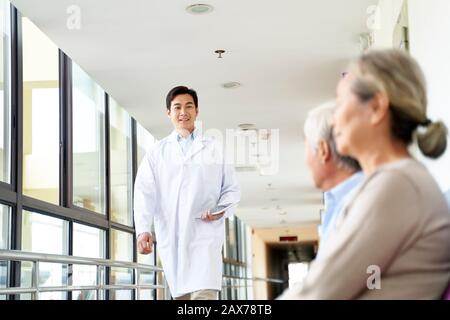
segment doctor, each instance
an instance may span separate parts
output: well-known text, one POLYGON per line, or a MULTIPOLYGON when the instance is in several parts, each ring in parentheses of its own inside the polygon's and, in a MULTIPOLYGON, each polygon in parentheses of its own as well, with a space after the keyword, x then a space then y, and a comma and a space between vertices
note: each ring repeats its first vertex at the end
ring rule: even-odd
POLYGON ((153 239, 150 231, 153 220, 159 252, 165 275, 172 295, 175 299, 186 300, 208 299, 217 301, 222 282, 222 247, 225 234, 224 221, 226 217, 231 216, 240 198, 240 190, 232 165, 226 162, 223 148, 215 139, 203 137, 195 125, 195 121, 198 114, 198 99, 195 91, 183 86, 178 86, 169 91, 166 98, 167 114, 175 129, 169 136, 156 143, 146 155, 139 168, 135 182, 134 203, 134 214, 138 251, 142 254, 148 254, 152 252, 153 239))

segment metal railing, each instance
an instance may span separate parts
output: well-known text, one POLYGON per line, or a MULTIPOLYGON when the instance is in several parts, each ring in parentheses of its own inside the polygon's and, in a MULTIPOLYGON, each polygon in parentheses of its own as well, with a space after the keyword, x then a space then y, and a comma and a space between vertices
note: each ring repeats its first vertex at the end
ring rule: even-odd
POLYGON ((257 277, 246 277, 238 276, 224 275, 221 293, 221 300, 249 300, 249 294, 252 300, 255 293, 255 282, 262 282, 268 285, 283 285, 286 281, 280 279, 257 277))
POLYGON ((44 292, 50 292, 89 291, 95 290, 97 293, 97 298, 101 296, 101 292, 108 290, 135 290, 137 300, 139 300, 141 290, 150 289, 163 289, 165 298, 169 296, 167 284, 164 278, 164 284, 141 284, 141 274, 144 272, 154 272, 157 280, 157 274, 159 271, 163 277, 163 269, 155 266, 140 264, 131 262, 115 261, 107 259, 90 258, 38 253, 34 253, 12 250, 0 250, 0 261, 9 261, 32 262, 31 287, 20 287, 0 288, 0 295, 24 294, 28 293, 32 294, 32 299, 35 300, 39 298, 39 293, 44 292), (96 267, 96 285, 80 285, 42 286, 40 283, 40 263, 53 263, 71 266, 76 265, 87 265, 96 267), (121 268, 133 270, 133 283, 129 284, 105 284, 104 281, 106 272, 108 268, 110 272, 112 268, 121 268))
MULTIPOLYGON (((15 262, 32 262, 31 279, 31 287, 16 287, 0 288, 0 295, 30 294, 33 300, 39 299, 39 294, 46 292, 96 291, 98 300, 106 290, 134 290, 136 295, 136 299, 140 300, 140 291, 147 289, 163 289, 163 299, 170 299, 170 293, 163 273, 163 269, 157 266, 147 265, 131 262, 116 261, 107 259, 91 258, 61 255, 25 252, 16 250, 0 250, 0 261, 15 262), (53 263, 69 266, 69 271, 73 265, 86 265, 96 267, 96 284, 92 285, 72 285, 68 284, 59 286, 44 286, 40 284, 41 277, 40 272, 40 265, 43 263, 53 263), (129 284, 105 284, 105 275, 108 268, 110 272, 112 268, 121 268, 133 270, 133 283, 129 284), (160 279, 165 284, 141 284, 141 276, 143 272, 154 272, 156 279, 160 279), (157 273, 161 273, 161 278, 157 277, 157 273)), ((224 284, 222 289, 227 289, 231 288, 235 289, 252 287, 255 281, 260 281, 275 284, 283 284, 284 280, 258 277, 244 277, 227 275, 223 275, 223 280, 238 281, 245 282, 246 285, 224 284)))
POLYGON ((237 276, 225 275, 222 277, 226 278, 242 280, 257 281, 261 281, 271 283, 281 284, 285 283, 285 281, 280 279, 269 278, 257 277, 243 277, 237 276))

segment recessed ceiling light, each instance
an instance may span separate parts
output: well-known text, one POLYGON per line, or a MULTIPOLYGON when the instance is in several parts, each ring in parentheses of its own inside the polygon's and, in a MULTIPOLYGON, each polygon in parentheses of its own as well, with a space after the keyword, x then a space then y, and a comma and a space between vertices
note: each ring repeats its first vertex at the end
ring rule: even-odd
POLYGON ((242 85, 238 82, 229 82, 222 84, 222 87, 228 89, 233 89, 241 86, 242 85))
POLYGON ((213 11, 213 7, 211 5, 205 4, 195 4, 188 6, 186 9, 186 11, 192 14, 196 14, 197 15, 209 13, 213 11))
POLYGON ((244 124, 239 124, 238 127, 242 130, 250 130, 255 128, 255 125, 250 123, 242 123, 244 124))

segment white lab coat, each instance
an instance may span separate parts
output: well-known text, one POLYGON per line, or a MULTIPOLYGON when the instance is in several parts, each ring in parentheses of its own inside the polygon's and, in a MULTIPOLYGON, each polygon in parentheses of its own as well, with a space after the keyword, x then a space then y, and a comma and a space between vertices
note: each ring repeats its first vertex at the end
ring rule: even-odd
POLYGON ((218 220, 209 222, 198 219, 201 213, 219 206, 226 206, 239 203, 240 197, 239 185, 232 165, 226 163, 223 147, 216 140, 198 134, 184 156, 177 139, 177 132, 173 131, 171 135, 160 141, 147 153, 138 170, 134 193, 134 217, 137 237, 141 232, 149 232, 154 221, 158 252, 160 256, 167 281, 173 298, 198 290, 209 289, 221 290, 222 282, 222 250, 225 229, 224 225, 225 217, 232 215, 235 207, 227 210, 224 217, 218 220))

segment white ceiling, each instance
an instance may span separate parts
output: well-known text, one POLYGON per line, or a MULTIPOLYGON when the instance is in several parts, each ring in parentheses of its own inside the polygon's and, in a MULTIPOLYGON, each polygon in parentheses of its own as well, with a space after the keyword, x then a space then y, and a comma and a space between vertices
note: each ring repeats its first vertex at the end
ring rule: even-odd
POLYGON ((173 129, 165 114, 165 94, 175 85, 186 85, 197 90, 199 97, 199 109, 204 128, 235 129, 239 123, 253 123, 259 128, 280 130, 279 172, 274 176, 261 176, 256 172, 239 173, 242 189, 242 200, 237 214, 252 227, 274 227, 303 224, 318 221, 322 195, 313 188, 312 180, 304 163, 304 154, 301 134, 304 117, 308 110, 333 97, 335 84, 348 60, 359 53, 359 34, 366 32, 367 8, 377 0, 280 0, 276 1, 256 0, 207 0, 214 8, 212 13, 201 16, 188 14, 184 8, 196 2, 183 0, 52 0, 12 0, 13 4, 28 17, 159 140, 173 129), (77 5, 81 10, 81 29, 69 30, 66 24, 70 15, 66 11, 70 5, 77 5), (221 83, 238 80, 243 87, 229 90, 221 88, 221 83), (222 59, 218 59, 214 52, 217 48, 227 50, 222 59))

